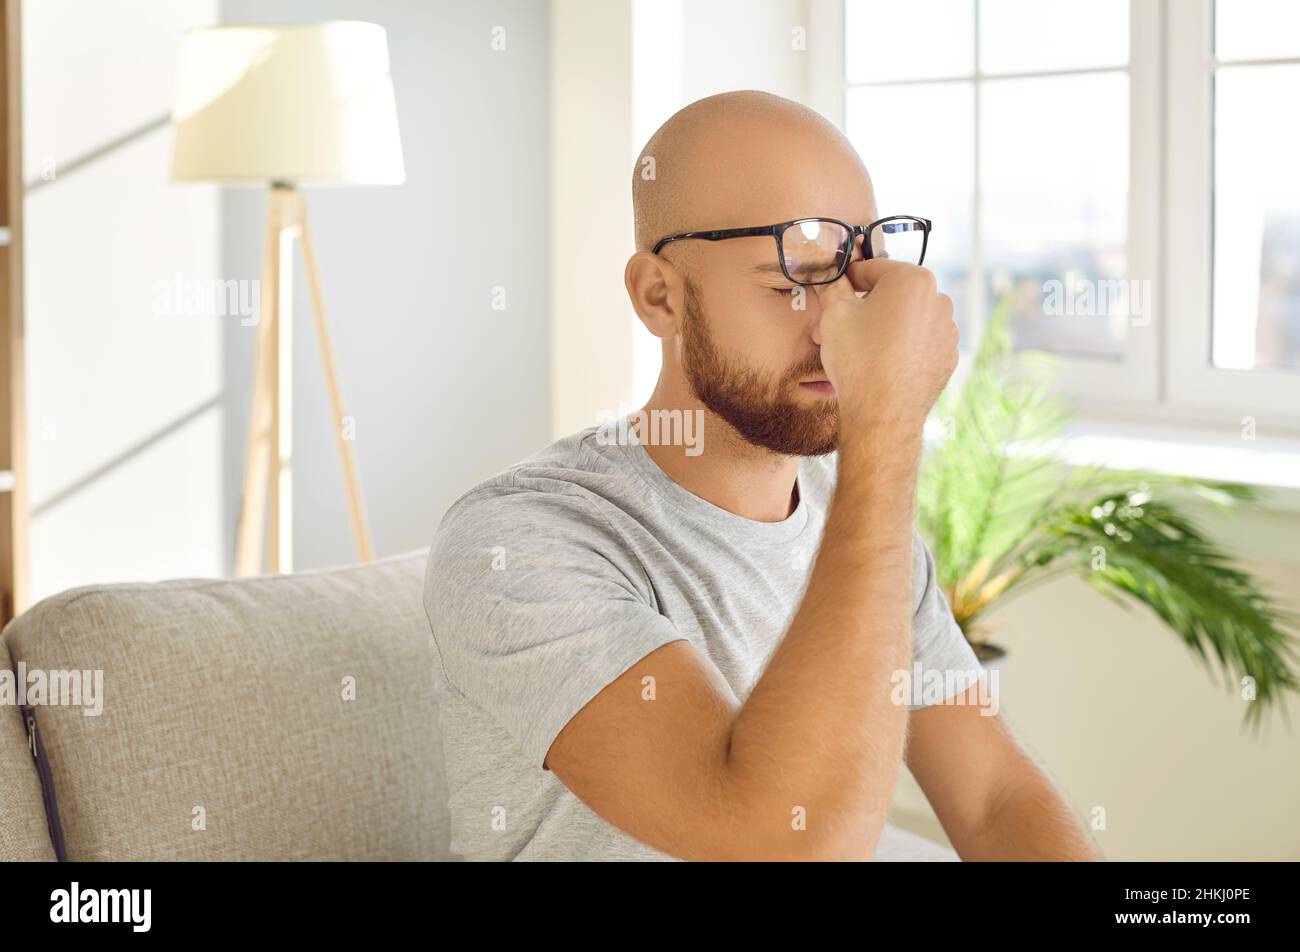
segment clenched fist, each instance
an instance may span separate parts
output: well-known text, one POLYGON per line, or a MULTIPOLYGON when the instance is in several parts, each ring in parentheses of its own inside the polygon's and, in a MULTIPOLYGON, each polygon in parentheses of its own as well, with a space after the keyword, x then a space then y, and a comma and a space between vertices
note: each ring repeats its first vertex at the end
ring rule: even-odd
POLYGON ((822 308, 812 330, 826 374, 837 393, 841 442, 859 432, 884 430, 919 439, 926 417, 956 366, 958 337, 951 298, 938 291, 933 273, 922 267, 898 261, 871 259, 851 263, 844 276, 832 284, 815 286, 822 308), (870 292, 860 299, 854 291, 870 292))

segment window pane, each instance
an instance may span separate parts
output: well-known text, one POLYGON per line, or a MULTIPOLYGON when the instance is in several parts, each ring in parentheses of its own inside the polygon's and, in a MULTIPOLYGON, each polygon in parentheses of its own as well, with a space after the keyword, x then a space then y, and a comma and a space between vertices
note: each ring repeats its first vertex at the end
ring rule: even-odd
POLYGON ((1219 60, 1290 57, 1300 56, 1300 4, 1293 0, 1230 0, 1215 3, 1215 54, 1219 60))
POLYGON ((903 4, 896 0, 845 0, 845 62, 848 83, 948 77, 971 75, 974 64, 974 0, 909 0, 903 4))
POLYGON ((1127 65, 1129 57, 1129 0, 981 0, 979 11, 980 72, 1001 73, 1127 65))
POLYGON ((1300 173, 1300 123, 1279 120, 1279 104, 1300 100, 1300 65, 1221 68, 1215 75, 1215 127, 1213 313, 1212 357, 1215 366, 1234 369, 1300 367, 1300 173))
POLYGON ((973 86, 969 81, 908 86, 875 86, 848 90, 846 101, 846 133, 862 157, 871 176, 880 216, 907 214, 931 219, 933 223, 924 265, 935 272, 939 288, 953 298, 957 325, 964 330, 971 254, 974 161, 973 86))
POLYGON ((990 81, 982 85, 981 203, 987 307, 1000 292, 1009 295, 1011 328, 1017 347, 1112 359, 1122 357, 1130 311, 1137 317, 1141 298, 1130 298, 1127 265, 1128 126, 1128 74, 1119 72, 1045 78, 990 81))

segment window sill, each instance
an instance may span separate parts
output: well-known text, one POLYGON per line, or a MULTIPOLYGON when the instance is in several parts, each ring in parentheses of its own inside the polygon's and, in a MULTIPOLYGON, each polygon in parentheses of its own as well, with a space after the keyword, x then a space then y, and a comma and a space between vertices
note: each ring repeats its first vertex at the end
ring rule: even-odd
MULTIPOLYGON (((1260 499, 1252 505, 1222 509, 1207 501, 1190 501, 1198 525, 1241 557, 1300 566, 1300 554, 1295 541, 1300 531, 1300 436, 1268 437, 1249 441, 1241 439, 1239 430, 1218 429, 1161 421, 1126 422, 1096 419, 1077 419, 1055 446, 1055 453, 1068 465, 1142 470, 1201 479, 1244 483, 1260 490, 1260 499)), ((926 426, 926 443, 932 446, 943 441, 943 430, 933 418, 926 426)))
POLYGON ((1167 423, 1085 420, 1077 420, 1066 433, 1059 455, 1070 465, 1101 465, 1118 469, 1143 469, 1166 474, 1247 484, 1261 490, 1260 507, 1276 511, 1300 513, 1300 437, 1261 437, 1251 440, 1243 439, 1240 429, 1210 429, 1167 423))
MULTIPOLYGON (((1113 469, 1147 470, 1163 474, 1246 484, 1260 490, 1260 499, 1254 508, 1300 515, 1300 435, 1260 437, 1253 440, 1242 439, 1239 430, 1217 429, 1167 421, 1126 422, 1109 419, 1076 419, 1057 440, 1056 455, 1070 466, 1101 466, 1113 469)), ((934 446, 944 439, 939 421, 932 419, 926 425, 926 443, 934 446)))

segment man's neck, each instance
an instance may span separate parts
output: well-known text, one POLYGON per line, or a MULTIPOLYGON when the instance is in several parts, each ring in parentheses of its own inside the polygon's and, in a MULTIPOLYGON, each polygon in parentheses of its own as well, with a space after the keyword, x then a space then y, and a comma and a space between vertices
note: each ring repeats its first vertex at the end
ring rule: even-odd
MULTIPOLYGON (((742 517, 761 522, 779 522, 789 518, 797 504, 796 484, 800 458, 775 454, 745 441, 735 429, 692 397, 665 401, 657 388, 654 395, 632 422, 640 442, 654 462, 674 481, 692 493, 719 507, 742 517), (697 416, 703 421, 701 451, 691 456, 687 447, 660 439, 648 439, 643 427, 652 426, 655 412, 697 416)), ((669 427, 659 427, 661 435, 669 427)))

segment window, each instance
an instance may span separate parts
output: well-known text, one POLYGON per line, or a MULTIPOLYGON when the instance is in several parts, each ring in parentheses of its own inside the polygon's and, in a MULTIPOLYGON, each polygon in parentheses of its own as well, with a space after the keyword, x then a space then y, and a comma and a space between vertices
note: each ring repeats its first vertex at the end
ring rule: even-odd
POLYGON ((1300 94, 1300 6, 1288 0, 1200 1, 1168 5, 1168 82, 1166 251, 1171 262, 1167 310, 1168 396, 1173 404, 1206 410, 1225 405, 1261 423, 1300 428, 1300 177, 1300 133, 1292 104, 1300 94))
POLYGON ((1239 425, 1242 416, 1300 431, 1300 130, 1282 105, 1300 100, 1300 3, 1286 0, 1185 0, 841 0, 844 45, 832 62, 839 84, 813 78, 820 108, 838 117, 872 173, 880 213, 920 214, 935 220, 929 263, 955 303, 966 350, 999 300, 1005 303, 1016 345, 1060 354, 1062 387, 1094 415, 1133 414, 1239 425))

